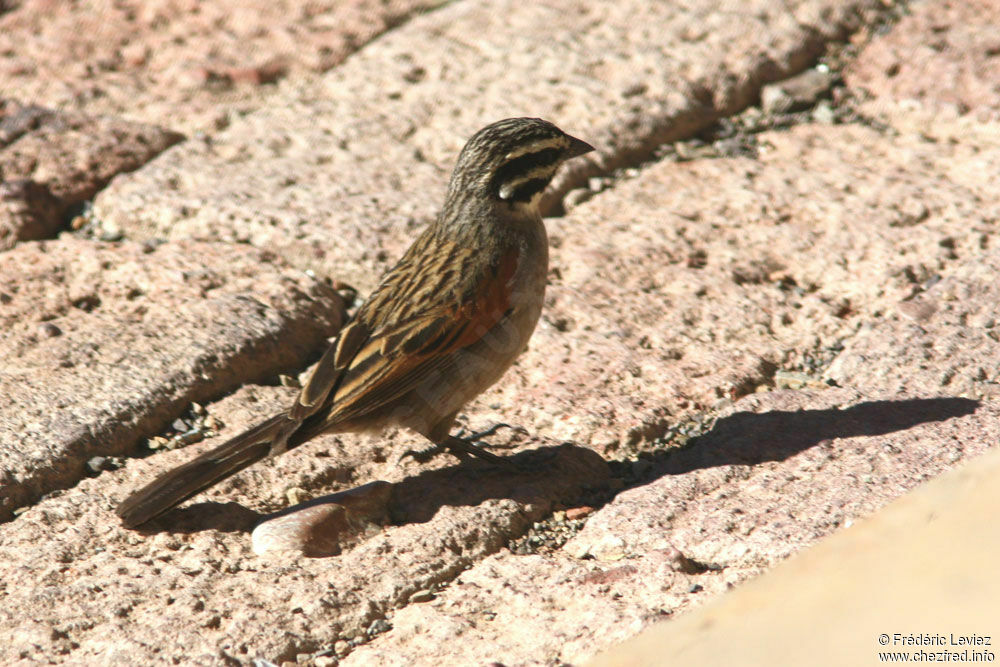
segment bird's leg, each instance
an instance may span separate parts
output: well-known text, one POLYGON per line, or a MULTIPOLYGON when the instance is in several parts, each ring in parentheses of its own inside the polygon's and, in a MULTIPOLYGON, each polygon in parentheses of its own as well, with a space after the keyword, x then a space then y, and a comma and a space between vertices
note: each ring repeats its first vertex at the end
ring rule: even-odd
POLYGON ((461 461, 465 461, 472 457, 477 457, 495 464, 506 466, 514 465, 507 459, 491 453, 485 449, 486 445, 477 442, 480 438, 495 434, 501 427, 514 428, 524 431, 518 427, 514 427, 504 423, 498 423, 487 429, 465 435, 465 426, 461 427, 455 435, 446 434, 431 446, 421 450, 410 449, 401 456, 400 460, 409 456, 422 463, 427 461, 444 451, 448 451, 461 461))
POLYGON ((490 445, 479 442, 482 438, 493 435, 501 428, 507 428, 524 433, 528 431, 522 427, 512 425, 505 423, 497 423, 488 428, 480 431, 465 434, 466 428, 463 424, 454 437, 458 438, 470 443, 477 442, 481 447, 490 445))
POLYGON ((486 429, 466 434, 466 430, 463 425, 455 435, 447 435, 440 445, 460 459, 464 460, 471 455, 493 463, 508 466, 512 465, 508 459, 490 453, 486 448, 488 444, 480 442, 481 438, 495 434, 500 428, 523 429, 504 423, 498 423, 486 429))
MULTIPOLYGON (((419 463, 425 463, 437 456, 445 452, 446 448, 440 444, 431 443, 421 448, 411 448, 402 453, 396 463, 402 462, 405 458, 411 458, 419 463)), ((469 457, 464 454, 455 454, 460 460, 464 460, 469 457)))

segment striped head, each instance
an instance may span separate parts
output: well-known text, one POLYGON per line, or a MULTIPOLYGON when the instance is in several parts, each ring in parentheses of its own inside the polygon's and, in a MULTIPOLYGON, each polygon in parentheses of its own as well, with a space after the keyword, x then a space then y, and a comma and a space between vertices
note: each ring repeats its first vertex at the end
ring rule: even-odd
POLYGON ((512 210, 534 210, 540 196, 564 161, 594 150, 592 146, 567 134, 551 123, 538 118, 512 118, 496 122, 478 131, 467 143, 460 154, 451 179, 446 207, 459 205, 470 198, 506 206, 512 210))

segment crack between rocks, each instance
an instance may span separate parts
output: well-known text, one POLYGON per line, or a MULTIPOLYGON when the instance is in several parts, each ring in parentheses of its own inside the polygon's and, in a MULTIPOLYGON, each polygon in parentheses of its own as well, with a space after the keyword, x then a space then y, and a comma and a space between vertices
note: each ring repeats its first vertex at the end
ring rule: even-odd
MULTIPOLYGON (((566 198, 572 190, 584 189, 586 199, 597 192, 613 188, 616 182, 677 152, 674 143, 700 136, 729 135, 726 122, 760 106, 761 93, 768 85, 789 80, 817 66, 826 67, 834 78, 834 86, 846 90, 839 76, 846 66, 872 39, 888 30, 902 17, 913 0, 900 0, 894 4, 881 7, 867 23, 861 18, 855 29, 843 26, 837 39, 825 40, 819 30, 796 19, 797 24, 811 36, 804 40, 799 50, 785 55, 792 62, 786 71, 770 73, 772 61, 763 61, 747 78, 747 83, 731 92, 733 103, 720 109, 711 107, 711 92, 694 86, 690 92, 692 107, 681 113, 664 115, 654 120, 651 132, 637 139, 637 145, 617 147, 595 159, 586 159, 569 163, 553 183, 539 205, 545 217, 562 217, 566 212, 566 198), (588 188, 588 180, 597 178, 603 182, 597 191, 588 188), (855 44, 849 40, 861 31, 866 37, 855 44)), ((779 113, 765 116, 763 124, 753 132, 745 131, 742 136, 750 136, 770 130, 785 129, 815 121, 810 114, 827 100, 821 96, 810 106, 792 113, 779 113)), ((847 107, 844 112, 852 114, 836 124, 861 123, 880 131, 889 131, 888 127, 847 107)), ((702 158, 721 158, 745 153, 730 149, 698 156, 702 158)), ((642 114, 631 121, 636 124, 651 117, 642 114)), ((622 121, 627 126, 630 120, 626 116, 622 121)))

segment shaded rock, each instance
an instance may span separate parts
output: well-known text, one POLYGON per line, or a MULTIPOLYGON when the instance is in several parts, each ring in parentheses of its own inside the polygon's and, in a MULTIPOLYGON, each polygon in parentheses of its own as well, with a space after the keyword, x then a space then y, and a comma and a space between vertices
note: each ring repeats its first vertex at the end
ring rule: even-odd
POLYGON ((27 179, 15 179, 0 182, 0 251, 13 247, 19 241, 52 237, 63 225, 64 204, 54 197, 46 185, 27 179))
POLYGON ((589 519, 583 530, 564 547, 570 553, 587 554, 586 545, 600 545, 609 538, 621 539, 625 556, 643 552, 666 539, 688 557, 749 576, 765 563, 774 563, 825 534, 875 510, 915 484, 989 448, 989 437, 972 444, 963 436, 984 428, 989 432, 993 411, 985 404, 962 398, 908 398, 866 399, 855 390, 833 389, 818 393, 785 391, 752 395, 723 410, 713 429, 678 451, 664 453, 654 468, 657 480, 649 485, 619 494, 613 502, 589 519))

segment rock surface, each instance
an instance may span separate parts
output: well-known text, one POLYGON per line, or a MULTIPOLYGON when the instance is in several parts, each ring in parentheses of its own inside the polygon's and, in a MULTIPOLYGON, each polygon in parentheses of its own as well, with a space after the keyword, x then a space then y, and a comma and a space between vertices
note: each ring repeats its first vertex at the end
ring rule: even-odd
POLYGON ((0 270, 0 378, 4 398, 0 407, 0 518, 9 520, 12 511, 52 490, 73 485, 85 474, 85 463, 92 457, 132 453, 141 439, 162 429, 192 402, 202 402, 236 388, 250 377, 261 379, 303 363, 318 345, 339 328, 344 309, 339 295, 326 284, 289 269, 276 257, 255 249, 188 242, 156 246, 133 243, 98 243, 66 237, 53 241, 23 243, 4 254, 0 270))
POLYGON ((0 98, 0 251, 11 248, 18 241, 46 238, 54 235, 66 222, 67 215, 72 209, 89 200, 117 174, 134 170, 183 138, 179 133, 148 125, 134 123, 111 117, 95 117, 79 113, 65 112, 0 98))
POLYGON ((308 78, 337 65, 364 44, 414 14, 436 7, 441 0, 323 0, 306 3, 251 0, 205 4, 189 0, 130 0, 69 5, 45 0, 24 0, 0 6, 0 90, 10 91, 43 105, 102 114, 121 114, 189 132, 216 130, 237 116, 264 103, 275 81, 285 77, 308 78))
POLYGON ((733 15, 713 14, 707 4, 686 7, 633 0, 609 4, 562 0, 548 4, 465 0, 421 16, 377 40, 320 79, 284 82, 269 106, 205 140, 192 141, 134 177, 119 179, 94 201, 99 219, 135 238, 196 238, 246 242, 275 250, 297 266, 336 276, 366 292, 440 205, 455 156, 469 135, 491 120, 519 114, 557 118, 561 127, 599 147, 597 157, 577 161, 557 185, 552 196, 586 183, 586 176, 644 159, 660 144, 696 131, 750 103, 762 82, 795 73, 818 55, 826 39, 843 35, 873 3, 814 0, 793 4, 790 11, 767 0, 745 3, 733 15))
MULTIPOLYGON (((45 28, 42 3, 25 1, 0 14, 0 35, 37 46, 0 50, 0 61, 25 90, 22 101, 95 117, 107 111, 190 132, 190 138, 100 190, 83 229, 45 242, 17 242, 0 259, 0 456, 6 523, 0 524, 0 662, 233 664, 579 664, 660 619, 677 617, 871 514, 918 484, 985 452, 997 442, 1000 351, 997 334, 1000 132, 991 95, 996 3, 981 3, 982 22, 945 0, 900 7, 850 0, 747 3, 722 13, 713 4, 453 2, 421 15, 432 3, 314 3, 298 14, 279 4, 255 16, 179 3, 108 7, 107 33, 77 33, 48 54, 33 39, 85 23, 93 9, 66 6, 45 28), (601 148, 593 159, 572 164, 548 195, 551 267, 546 309, 529 349, 501 382, 470 405, 460 421, 472 430, 506 421, 491 443, 521 467, 513 473, 475 462, 398 460, 419 439, 405 433, 322 436, 284 457, 253 466, 138 531, 123 530, 112 509, 131 489, 287 406, 297 390, 277 373, 305 373, 341 320, 343 302, 330 284, 349 282, 363 295, 437 209, 455 153, 472 130, 510 113, 545 116, 601 148), (303 547, 255 555, 250 532, 262 519, 308 499, 387 488, 357 507, 358 530, 320 559, 303 547), (763 86, 806 71, 778 87, 790 98, 725 119, 761 99, 763 86), (961 86, 915 85, 960 62, 961 86), (90 78, 53 73, 75 56, 90 78), (177 86, 187 68, 214 73, 192 86, 177 86), (212 425, 187 447, 193 414, 212 425), (252 62, 241 61, 240 39, 261 45, 252 62), (372 12, 357 30, 340 12, 372 12), (106 96, 78 94, 89 82, 106 96), (133 62, 126 77, 114 62, 133 62)), ((17 215, 57 219, 55 183, 32 172, 0 192, 17 215)))
POLYGON ((940 110, 948 109, 964 113, 969 112, 979 120, 999 120, 1000 112, 1000 36, 994 28, 1000 24, 1000 4, 993 0, 971 0, 967 2, 944 1, 912 3, 912 13, 903 17, 893 31, 870 44, 846 72, 848 84, 867 90, 877 102, 908 101, 940 110))
POLYGON ((1000 542, 1000 526, 994 519, 999 496, 1000 452, 995 449, 972 464, 959 467, 898 500, 874 516, 788 561, 763 577, 674 622, 657 625, 588 664, 598 667, 670 664, 773 666, 812 664, 822 655, 822 664, 841 665, 912 661, 993 662, 997 659, 995 602, 1000 592, 1000 584, 995 578, 979 576, 992 568, 1000 542))
POLYGON ((344 665, 430 665, 441 659, 441 644, 448 641, 448 665, 501 663, 580 664, 592 655, 595 636, 607 646, 626 639, 651 622, 679 614, 774 565, 795 551, 875 510, 888 501, 967 456, 980 454, 1000 437, 1000 410, 970 400, 957 398, 864 400, 854 391, 840 389, 823 392, 773 392, 746 397, 722 413, 714 428, 686 448, 651 461, 650 482, 622 492, 589 519, 581 532, 552 554, 523 556, 501 551, 461 574, 433 602, 396 611, 392 632, 350 654, 344 665))

